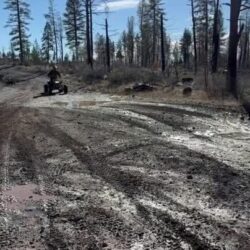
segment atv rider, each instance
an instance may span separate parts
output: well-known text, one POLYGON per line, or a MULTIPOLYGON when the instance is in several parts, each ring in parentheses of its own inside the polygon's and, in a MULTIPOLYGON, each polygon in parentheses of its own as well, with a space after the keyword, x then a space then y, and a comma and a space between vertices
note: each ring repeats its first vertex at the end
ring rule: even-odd
POLYGON ((50 77, 50 81, 48 83, 51 89, 53 88, 53 86, 58 79, 59 78, 61 78, 61 75, 59 71, 58 70, 56 65, 53 65, 52 69, 48 74, 49 79, 50 77))

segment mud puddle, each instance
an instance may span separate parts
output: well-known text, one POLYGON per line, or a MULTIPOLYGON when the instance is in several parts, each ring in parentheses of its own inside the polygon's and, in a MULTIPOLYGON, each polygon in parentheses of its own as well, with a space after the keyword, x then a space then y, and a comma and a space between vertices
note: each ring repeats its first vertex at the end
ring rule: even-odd
POLYGON ((38 186, 34 184, 27 184, 25 185, 18 185, 14 186, 9 189, 2 192, 1 199, 1 206, 5 206, 10 210, 23 210, 33 203, 42 202, 42 203, 47 202, 54 199, 55 197, 48 195, 45 194, 41 195, 38 186))
POLYGON ((110 103, 117 100, 117 97, 103 94, 95 93, 84 93, 86 94, 78 95, 74 95, 70 94, 66 95, 44 96, 43 96, 39 98, 33 99, 26 103, 25 106, 34 107, 47 107, 58 108, 75 109, 79 109, 89 107, 100 106, 106 103, 110 103))

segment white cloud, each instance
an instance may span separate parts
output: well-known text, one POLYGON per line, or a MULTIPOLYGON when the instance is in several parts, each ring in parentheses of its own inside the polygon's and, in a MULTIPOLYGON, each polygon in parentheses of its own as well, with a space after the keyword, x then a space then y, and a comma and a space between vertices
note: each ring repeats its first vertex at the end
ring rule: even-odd
POLYGON ((111 11, 115 11, 119 10, 128 9, 136 8, 138 6, 139 0, 114 0, 116 1, 111 1, 106 3, 102 3, 98 6, 98 10, 100 11, 104 11, 108 6, 108 10, 111 11))

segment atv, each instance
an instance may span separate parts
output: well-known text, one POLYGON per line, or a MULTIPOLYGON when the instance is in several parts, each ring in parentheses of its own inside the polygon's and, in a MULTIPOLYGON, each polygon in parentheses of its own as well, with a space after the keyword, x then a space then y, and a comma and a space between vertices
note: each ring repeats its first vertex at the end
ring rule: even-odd
POLYGON ((58 93, 62 93, 66 94, 68 93, 68 89, 67 85, 65 85, 60 81, 55 81, 55 82, 51 84, 49 81, 45 86, 44 84, 44 94, 47 95, 51 95, 53 94, 53 90, 58 90, 58 93))

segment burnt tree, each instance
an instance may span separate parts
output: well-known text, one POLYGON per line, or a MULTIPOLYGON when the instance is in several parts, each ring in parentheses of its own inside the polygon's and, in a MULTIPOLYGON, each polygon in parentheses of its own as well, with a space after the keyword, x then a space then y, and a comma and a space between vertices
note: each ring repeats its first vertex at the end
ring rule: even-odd
POLYGON ((85 0, 85 4, 86 26, 86 41, 87 57, 87 62, 93 70, 93 62, 91 54, 91 42, 90 25, 90 0, 85 0))
POLYGON ((220 40, 219 23, 219 10, 220 0, 217 0, 216 2, 214 15, 213 32, 213 46, 212 63, 212 73, 216 73, 218 68, 218 60, 219 54, 220 40))
POLYGON ((110 62, 110 42, 109 38, 108 25, 108 21, 106 17, 105 22, 106 38, 106 61, 107 71, 109 72, 111 71, 110 62))
POLYGON ((237 98, 238 98, 237 82, 237 60, 238 46, 240 39, 242 33, 244 29, 244 24, 240 25, 240 28, 238 24, 239 18, 241 11, 248 9, 250 8, 248 1, 240 0, 231 0, 229 6, 230 4, 230 30, 229 41, 228 62, 228 87, 230 92, 237 98))
POLYGON ((193 36, 194 52, 194 69, 196 75, 197 72, 197 43, 196 28, 196 20, 194 6, 194 0, 191 0, 191 7, 192 15, 193 31, 193 36))
POLYGON ((163 14, 161 14, 161 54, 162 68, 162 72, 165 72, 166 65, 165 56, 165 49, 164 44, 165 46, 164 35, 164 21, 163 14))

